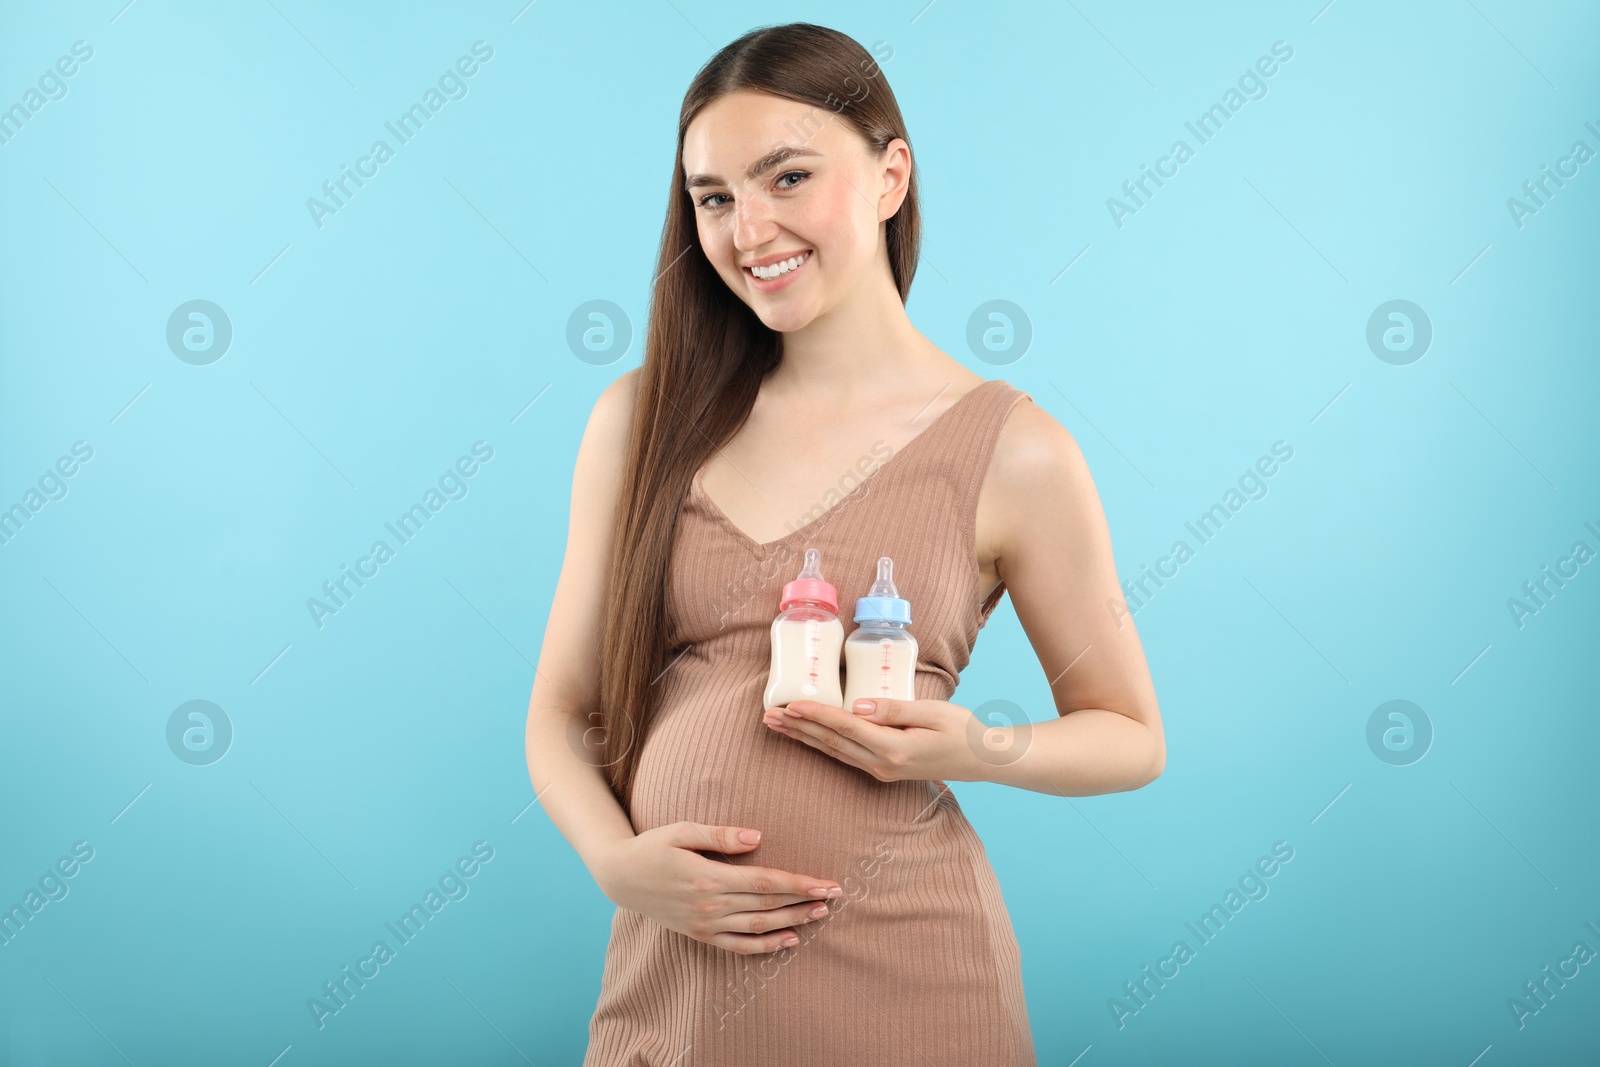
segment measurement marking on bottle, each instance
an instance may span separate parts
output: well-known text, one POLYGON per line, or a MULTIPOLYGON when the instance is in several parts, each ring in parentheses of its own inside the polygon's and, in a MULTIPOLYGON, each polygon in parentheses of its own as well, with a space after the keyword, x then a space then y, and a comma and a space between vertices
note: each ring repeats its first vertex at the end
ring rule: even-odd
POLYGON ((821 625, 819 620, 809 618, 806 622, 806 642, 808 653, 808 680, 802 687, 802 691, 809 696, 819 693, 821 625))

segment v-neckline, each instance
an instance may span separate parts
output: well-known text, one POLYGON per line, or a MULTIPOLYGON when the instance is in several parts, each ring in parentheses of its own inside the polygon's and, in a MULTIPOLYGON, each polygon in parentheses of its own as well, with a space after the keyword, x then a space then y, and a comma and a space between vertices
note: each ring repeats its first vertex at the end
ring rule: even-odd
POLYGON ((972 396, 1000 379, 989 379, 974 386, 933 419, 931 423, 897 450, 833 505, 804 525, 774 540, 760 543, 736 525, 710 496, 700 483, 704 468, 697 470, 691 481, 691 490, 706 507, 710 514, 739 541, 762 554, 808 532, 820 522, 860 493, 864 488, 933 431, 972 396))

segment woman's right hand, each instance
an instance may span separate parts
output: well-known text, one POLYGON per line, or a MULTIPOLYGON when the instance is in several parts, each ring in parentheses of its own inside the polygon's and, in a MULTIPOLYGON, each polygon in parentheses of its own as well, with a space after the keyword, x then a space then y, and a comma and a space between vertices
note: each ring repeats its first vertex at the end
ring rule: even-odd
POLYGON ((799 942, 793 927, 827 916, 826 900, 843 895, 838 883, 771 868, 732 864, 710 859, 698 852, 746 853, 759 846, 759 832, 741 828, 682 821, 643 831, 608 852, 599 881, 601 889, 614 904, 642 914, 664 926, 701 942, 744 955, 770 953, 799 942), (741 833, 757 837, 755 842, 741 840, 741 833))

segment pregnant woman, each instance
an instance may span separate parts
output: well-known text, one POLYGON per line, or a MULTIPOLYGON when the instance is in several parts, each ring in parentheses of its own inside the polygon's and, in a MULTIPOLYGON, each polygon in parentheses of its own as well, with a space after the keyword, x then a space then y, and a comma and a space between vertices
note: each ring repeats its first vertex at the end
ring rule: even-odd
MULTIPOLYGON (((1106 522, 1084 458, 1069 433, 1016 387, 975 375, 920 334, 904 309, 920 253, 916 170, 899 108, 874 57, 843 33, 805 23, 759 29, 729 44, 700 71, 687 91, 642 364, 603 390, 576 454, 568 540, 530 702, 526 753, 537 798, 616 908, 585 1067, 1022 1066, 1036 1063, 1017 943, 994 871, 946 781, 993 781, 1057 797, 1135 790, 1160 775, 1166 757, 1157 703, 1137 633, 1122 604, 1106 522), (841 709, 806 700, 764 709, 771 621, 808 548, 818 548, 824 577, 837 586, 846 633, 884 555, 914 613, 916 698, 841 709), (949 701, 982 627, 1007 589, 1053 695, 1055 717, 998 726, 949 701)), ((988 205, 1014 223, 1018 198, 1002 185, 988 205)), ((1063 809, 1045 806, 1036 815, 1044 834, 1063 809)))

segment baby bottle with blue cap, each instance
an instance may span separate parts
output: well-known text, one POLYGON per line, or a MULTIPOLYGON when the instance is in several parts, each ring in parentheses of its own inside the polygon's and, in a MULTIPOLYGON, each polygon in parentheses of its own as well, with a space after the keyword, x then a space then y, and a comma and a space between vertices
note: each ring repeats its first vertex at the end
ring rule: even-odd
POLYGON ((877 698, 915 700, 914 681, 918 655, 917 640, 907 629, 911 621, 910 602, 899 596, 892 575, 892 558, 885 556, 877 561, 877 578, 866 597, 857 598, 854 619, 859 625, 844 641, 845 679, 843 709, 852 710, 855 700, 877 698))

